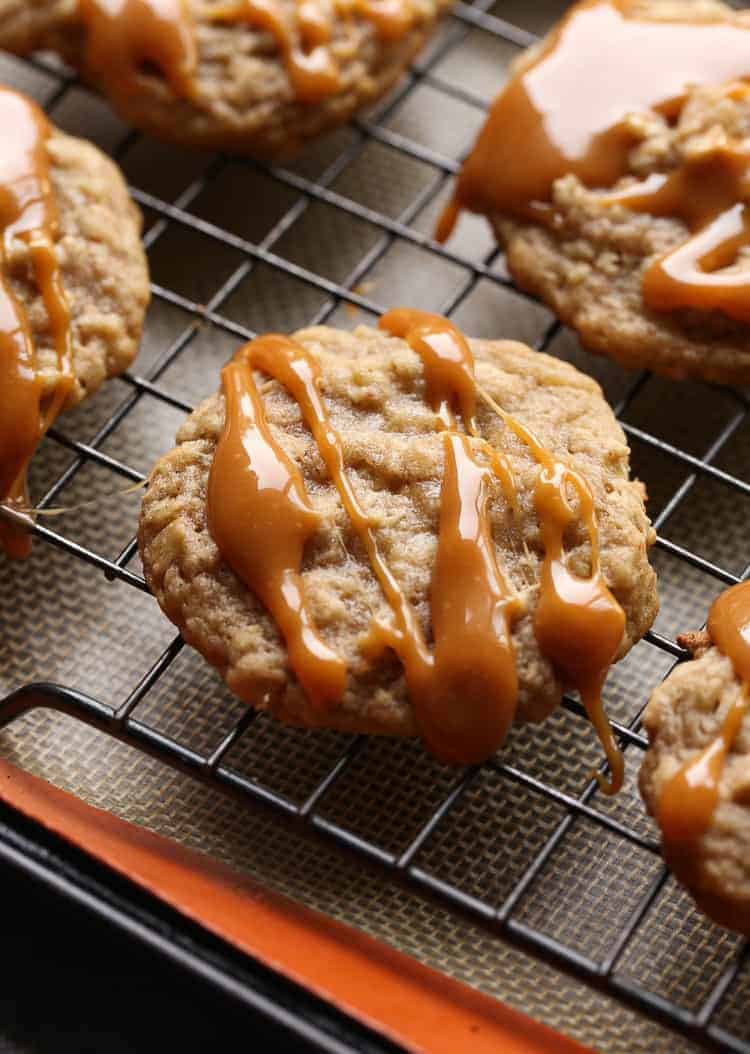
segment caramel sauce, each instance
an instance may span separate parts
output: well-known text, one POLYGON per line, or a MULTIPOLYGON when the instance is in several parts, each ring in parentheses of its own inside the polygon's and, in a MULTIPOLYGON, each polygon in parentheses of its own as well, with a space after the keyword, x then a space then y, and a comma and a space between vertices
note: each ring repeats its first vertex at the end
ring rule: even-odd
POLYGON ((468 341, 454 325, 441 316, 411 309, 401 308, 386 313, 380 320, 379 327, 394 336, 404 339, 421 358, 424 371, 427 401, 439 417, 444 428, 456 428, 455 409, 460 409, 466 430, 476 436, 475 410, 477 397, 474 360, 468 341))
MULTIPOLYGON (((430 406, 437 413, 443 428, 456 429, 456 408, 461 413, 466 431, 472 436, 478 438, 475 416, 477 393, 474 358, 467 340, 455 326, 442 316, 412 309, 399 308, 389 312, 380 319, 380 328, 405 340, 421 358, 425 377, 426 398, 430 406)), ((504 456, 487 444, 485 452, 517 521, 519 517, 518 498, 510 467, 504 456)))
POLYGON ((305 0, 293 14, 280 0, 238 0, 206 8, 206 12, 213 21, 234 23, 245 22, 266 30, 274 37, 279 48, 296 97, 300 101, 310 103, 316 102, 336 92, 341 85, 340 72, 328 46, 332 33, 332 10, 317 0, 305 0))
POLYGON ((136 93, 138 89, 138 74, 150 64, 157 68, 178 96, 190 99, 194 94, 194 76, 197 65, 197 51, 193 26, 187 14, 186 0, 78 0, 78 15, 87 32, 86 53, 87 66, 114 97, 136 93))
POLYGON ((314 103, 335 93, 342 87, 340 69, 330 48, 336 14, 355 13, 370 21, 381 39, 391 42, 401 39, 412 26, 415 16, 410 0, 299 0, 293 12, 280 0, 228 0, 228 2, 204 8, 205 13, 211 20, 230 23, 245 22, 263 28, 274 37, 281 53, 297 99, 302 102, 314 103))
POLYGON ((488 510, 491 469, 478 461, 466 436, 450 431, 444 435, 445 453, 438 546, 431 588, 431 604, 434 651, 432 678, 418 697, 412 696, 425 743, 437 758, 456 764, 484 761, 504 742, 516 710, 518 683, 514 652, 510 635, 510 619, 520 613, 521 606, 497 563, 488 510))
MULTIPOLYGON (((554 181, 569 173, 591 188, 609 188, 628 173, 628 154, 638 139, 626 120, 630 114, 655 111, 672 120, 679 116, 689 85, 728 86, 729 91, 738 91, 735 82, 750 78, 750 30, 727 21, 696 23, 650 21, 635 17, 633 0, 584 0, 573 7, 531 61, 517 71, 494 102, 487 121, 459 177, 455 198, 442 215, 436 235, 441 242, 449 237, 461 209, 542 219, 547 215, 554 181)), ((741 321, 750 321, 748 275, 712 272, 733 264, 739 250, 750 244, 750 223, 744 206, 748 196, 748 151, 745 143, 684 165, 669 177, 651 177, 639 188, 630 188, 612 198, 632 208, 683 219, 693 232, 688 241, 646 269, 643 284, 644 303, 657 312, 681 308, 717 309, 741 321)))
MULTIPOLYGON (((35 104, 12 91, 0 88, 0 503, 23 508, 29 506, 26 483, 27 466, 39 442, 61 410, 73 384, 68 305, 61 284, 54 243, 58 222, 50 184, 46 142, 51 130, 44 115, 35 104), (33 274, 45 307, 57 357, 58 380, 51 394, 45 395, 43 382, 37 367, 37 357, 27 312, 12 288, 9 263, 15 241, 24 243, 30 252, 33 274)), ((23 558, 30 553, 30 538, 26 533, 0 519, 0 545, 10 557, 23 558)))
POLYGON ((707 831, 719 801, 719 785, 726 758, 740 730, 745 716, 750 709, 748 690, 750 683, 750 583, 744 582, 731 588, 717 598, 710 610, 707 629, 715 646, 729 658, 736 674, 743 683, 742 693, 728 710, 718 734, 703 750, 683 764, 663 787, 658 807, 658 819, 667 848, 687 849, 707 831))
MULTIPOLYGON (((87 66, 114 96, 136 92, 138 73, 148 65, 156 66, 179 97, 190 99, 196 96, 195 77, 198 61, 195 26, 185 0, 78 0, 79 17, 87 31, 87 66)), ((330 47, 336 11, 356 13, 369 20, 382 40, 397 41, 411 28, 415 17, 410 0, 299 0, 292 8, 281 0, 228 0, 222 3, 203 5, 200 14, 210 22, 231 24, 246 23, 269 33, 277 43, 297 101, 314 104, 338 91, 342 85, 340 69, 330 47)))
POLYGON ((535 503, 544 551, 540 585, 540 596, 535 615, 535 633, 541 650, 569 686, 577 690, 605 751, 611 774, 609 784, 597 774, 600 787, 605 793, 614 794, 621 788, 624 776, 624 759, 607 720, 601 696, 604 681, 621 643, 625 626, 624 612, 606 584, 601 571, 598 528, 593 496, 586 479, 543 447, 533 432, 499 407, 495 401, 482 393, 507 426, 530 451, 540 467, 535 490, 535 503), (577 522, 584 524, 590 542, 589 575, 582 578, 570 569, 564 546, 565 529, 577 522), (568 500, 568 490, 575 491, 579 507, 575 511, 568 500))
POLYGON ((215 453, 209 480, 207 505, 209 529, 225 561, 256 595, 272 615, 286 642, 291 666, 309 700, 321 710, 339 702, 345 688, 346 666, 320 638, 307 605, 300 572, 305 542, 319 526, 319 518, 313 508, 298 469, 275 440, 268 425, 252 370, 261 368, 282 383, 299 383, 295 371, 297 347, 281 337, 268 336, 247 344, 222 371, 226 424, 215 453))
MULTIPOLYGON (((414 22, 415 14, 411 0, 353 0, 352 6, 355 11, 371 21, 381 39, 392 42, 400 40, 411 28, 414 22)), ((346 7, 346 0, 341 6, 346 7)))
MULTIPOLYGON (((333 425, 322 393, 318 359, 302 345, 282 336, 268 336, 249 343, 222 372, 227 415, 209 480, 208 525, 224 559, 270 611, 288 644, 290 664, 311 701, 320 707, 333 706, 343 697, 347 670, 319 638, 306 608, 300 571, 305 543, 319 525, 298 470, 271 435, 253 373, 254 368, 275 377, 297 403, 390 608, 391 620, 373 622, 366 645, 391 647, 401 660, 420 735, 434 755, 445 762, 465 764, 483 761, 502 744, 515 713, 519 688, 510 625, 524 607, 498 564, 489 510, 493 478, 514 488, 508 464, 477 437, 474 362, 467 340, 446 318, 400 308, 382 317, 381 328, 407 341, 422 359, 427 397, 443 430, 444 462, 437 547, 430 592, 433 647, 429 647, 415 611, 381 551, 375 527, 362 506, 346 470, 343 441, 333 425), (457 412, 462 416, 465 432, 458 431, 457 412)), ((611 762, 613 791, 622 783, 622 759, 602 710, 601 685, 623 637, 624 615, 601 576, 595 506, 586 481, 544 448, 530 431, 492 403, 505 422, 531 450, 541 467, 535 495, 545 553, 535 631, 542 651, 569 682, 578 688, 611 762), (563 543, 566 528, 581 519, 590 537, 590 575, 582 579, 569 569, 563 543), (565 493, 569 486, 578 494, 578 508, 574 512, 565 493)))
POLYGON ((446 432, 438 547, 431 589, 431 605, 434 646, 430 677, 421 676, 413 687, 407 670, 410 694, 424 740, 433 753, 442 760, 457 763, 482 761, 502 745, 515 712, 518 688, 514 654, 510 634, 510 620, 521 612, 521 604, 497 563, 491 532, 488 502, 492 477, 499 476, 505 488, 514 490, 509 470, 498 453, 489 449, 488 465, 479 463, 466 436, 457 432, 456 411, 460 411, 467 433, 476 437, 476 389, 473 354, 464 336, 444 317, 408 309, 396 309, 381 317, 380 328, 405 340, 422 359, 427 400, 446 432))

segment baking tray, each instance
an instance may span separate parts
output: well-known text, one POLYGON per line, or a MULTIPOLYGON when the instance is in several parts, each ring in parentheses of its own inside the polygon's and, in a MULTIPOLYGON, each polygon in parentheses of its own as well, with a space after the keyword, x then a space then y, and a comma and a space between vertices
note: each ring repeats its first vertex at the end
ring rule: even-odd
MULTIPOLYGON (((509 62, 557 18, 566 4, 508 0, 456 5, 411 72, 385 101, 284 168, 165 147, 130 131, 54 59, 0 59, 0 79, 34 95, 63 129, 92 138, 120 162, 144 215, 154 294, 140 357, 130 372, 58 422, 33 464, 30 486, 41 507, 80 506, 64 517, 39 519, 33 556, 24 564, 1 563, 0 755, 87 801, 218 858, 292 898, 340 920, 602 1051, 690 1051, 709 1047, 750 1052, 749 967, 744 943, 706 921, 663 868, 654 826, 644 813, 634 782, 645 742, 639 720, 650 690, 685 655, 674 640, 678 631, 699 626, 712 599, 747 569, 750 427, 745 393, 696 383, 678 385, 592 357, 544 308, 515 290, 483 221, 468 217, 446 250, 430 240, 434 222, 509 62), (117 491, 144 476, 193 404, 217 388, 219 368, 240 342, 260 332, 325 322, 350 328, 400 303, 447 314, 471 335, 516 338, 570 361, 599 380, 630 438, 634 471, 646 484, 658 538, 654 554, 663 606, 654 629, 612 673, 604 696, 627 760, 626 788, 614 801, 601 796, 588 773, 600 760, 597 741, 574 698, 542 726, 515 728, 504 750, 483 767, 460 772, 437 765, 417 744, 284 729, 232 699, 214 673, 178 639, 144 588, 133 536, 140 497, 117 491)), ((1 855, 90 905, 251 1003, 270 984, 264 1007, 321 1044, 334 1040, 355 1049, 383 1042, 271 975, 179 921, 129 886, 6 810, 0 832, 1 855)))

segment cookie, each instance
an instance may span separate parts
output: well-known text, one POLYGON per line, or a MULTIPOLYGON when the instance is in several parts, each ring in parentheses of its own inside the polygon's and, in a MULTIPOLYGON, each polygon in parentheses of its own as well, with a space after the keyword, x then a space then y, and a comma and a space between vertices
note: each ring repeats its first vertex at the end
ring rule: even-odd
MULTIPOLYGON (((105 379, 125 370, 136 354, 149 294, 147 265, 140 241, 141 220, 117 167, 94 146, 56 130, 34 103, 9 89, 0 90, 0 317, 0 502, 27 508, 25 469, 40 439, 58 414, 97 390, 105 379)), ((16 556, 27 554, 28 538, 0 523, 0 545, 16 556)))
POLYGON ((114 6, 101 0, 50 0, 31 6, 23 0, 0 0, 0 46, 23 54, 42 48, 57 51, 89 81, 101 88, 125 121, 162 139, 181 144, 277 158, 293 156, 310 140, 348 120, 355 112, 384 95, 418 51, 448 0, 233 0, 133 0, 114 6))
POLYGON ((564 323, 576 328, 585 347, 632 367, 646 367, 673 378, 693 377, 738 384, 750 382, 750 219, 746 213, 750 110, 750 15, 713 0, 586 0, 575 5, 549 37, 519 58, 459 178, 455 201, 443 218, 439 235, 447 237, 460 207, 486 214, 506 252, 509 270, 516 283, 548 304, 564 323))
POLYGON ((655 577, 646 555, 654 536, 644 511, 642 486, 629 480, 626 440, 596 383, 565 363, 510 341, 466 340, 446 319, 403 310, 386 314, 379 329, 360 327, 351 333, 320 327, 251 342, 224 371, 222 391, 202 403, 179 430, 176 446, 152 470, 142 509, 138 539, 146 580, 166 614, 218 670, 236 696, 290 724, 396 736, 421 735, 434 754, 449 762, 481 761, 500 746, 511 720, 540 720, 559 704, 564 685, 580 689, 613 759, 615 755, 598 694, 607 668, 646 632, 657 612, 655 577))
POLYGON ((661 827, 665 859, 699 905, 715 922, 750 936, 750 708, 748 704, 748 678, 750 674, 750 652, 741 631, 750 627, 750 586, 743 584, 722 595, 712 607, 707 632, 687 634, 680 641, 694 653, 694 659, 678 666, 654 692, 642 718, 650 741, 640 773, 640 789, 648 809, 661 827))

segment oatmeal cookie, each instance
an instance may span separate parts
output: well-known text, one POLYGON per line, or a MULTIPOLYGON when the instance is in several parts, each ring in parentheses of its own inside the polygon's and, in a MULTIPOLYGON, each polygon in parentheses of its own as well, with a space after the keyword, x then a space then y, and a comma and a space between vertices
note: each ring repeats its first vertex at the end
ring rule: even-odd
MULTIPOLYGON (((371 18, 364 3, 342 1, 330 7, 325 61, 336 65, 336 84, 315 99, 301 99, 278 39, 263 23, 262 17, 237 19, 225 13, 242 5, 224 0, 184 0, 185 33, 191 36, 193 70, 188 78, 169 77, 164 60, 174 62, 175 58, 144 47, 142 38, 133 38, 133 46, 142 52, 131 77, 107 76, 106 70, 93 69, 86 11, 93 6, 91 0, 47 0, 31 5, 24 0, 0 0, 0 47, 23 54, 40 49, 54 49, 88 81, 102 89, 125 121, 163 140, 191 146, 225 150, 255 156, 282 158, 295 155, 307 142, 347 121, 354 113, 383 96, 410 63, 450 0, 402 0, 411 17, 402 26, 379 31, 378 9, 397 9, 397 4, 373 0, 369 5, 377 14, 371 18)), ((295 24, 299 6, 295 0, 259 5, 274 11, 279 25, 295 24)), ((297 41, 295 48, 298 67, 315 66, 303 45, 297 41)), ((136 0, 132 13, 121 16, 134 20, 145 0, 136 0)), ((182 0, 174 0, 173 6, 178 10, 182 0)), ((328 12, 328 5, 320 4, 321 12, 328 12)))
MULTIPOLYGON (((59 228, 54 248, 59 262, 60 280, 70 313, 70 342, 74 381, 64 405, 69 409, 97 390, 106 379, 125 371, 137 354, 143 322, 150 295, 147 261, 141 245, 141 214, 130 197, 118 167, 91 143, 70 136, 53 127, 46 142, 51 187, 59 228)), ((31 263, 30 244, 20 239, 11 240, 6 264, 15 295, 28 317, 44 394, 52 392, 58 382, 58 360, 47 313, 31 263)))
MULTIPOLYGON (((732 709, 741 702, 744 689, 729 659, 714 645, 707 633, 694 633, 680 639, 694 654, 693 660, 680 664, 653 693, 642 719, 650 741, 640 773, 640 789, 649 812, 658 818, 663 791, 678 771, 718 739, 732 709)), ((680 881, 686 886, 701 909, 720 924, 750 936, 750 716, 746 713, 726 755, 718 782, 718 799, 709 824, 700 837, 692 841, 687 850, 665 837, 664 844, 665 858, 680 881)))
MULTIPOLYGON (((347 665, 346 687, 339 705, 323 714, 311 705, 291 669, 283 638, 264 607, 221 557, 207 520, 207 488, 214 458, 225 423, 225 396, 214 394, 195 410, 177 434, 177 447, 161 459, 151 473, 141 515, 139 541, 146 580, 164 611, 192 644, 219 670, 233 693, 291 724, 408 737, 418 732, 402 665, 390 649, 372 649, 372 619, 387 623, 390 610, 370 562, 295 401, 278 382, 265 380, 260 390, 271 434, 299 471, 319 521, 305 547, 300 575, 320 637, 347 665)), ((430 588, 437 545, 445 455, 441 419, 426 397, 423 361, 404 339, 364 326, 351 333, 320 327, 300 331, 292 338, 316 357, 321 372, 320 389, 334 426, 342 438, 346 470, 391 572, 415 611, 426 640, 430 640, 430 588)), ((477 380, 483 391, 588 481, 598 522, 602 576, 624 611, 624 626, 617 656, 622 656, 650 627, 657 609, 654 574, 646 555, 654 535, 644 511, 642 485, 629 480, 629 451, 621 430, 596 383, 567 364, 510 341, 471 340, 477 380)), ((537 644, 534 627, 544 547, 533 498, 540 468, 525 445, 483 399, 477 405, 477 437, 465 439, 476 455, 504 454, 515 484, 515 511, 499 479, 494 481, 488 503, 493 551, 523 610, 511 629, 518 681, 517 719, 540 720, 559 703, 564 684, 537 644)), ((564 536, 572 571, 585 577, 591 564, 590 538, 578 524, 564 536)))
MULTIPOLYGON (((492 207, 489 197, 476 205, 461 201, 461 183, 457 202, 485 213, 506 253, 509 271, 518 286, 542 299, 564 323, 576 329, 585 347, 631 367, 645 367, 672 378, 694 377, 725 383, 750 383, 750 313, 741 318, 696 297, 693 305, 658 305, 644 298, 644 279, 654 264, 685 244, 703 223, 703 217, 691 227, 679 209, 629 205, 621 197, 637 184, 662 176, 669 177, 691 170, 703 186, 718 186, 722 179, 721 151, 744 155, 750 127, 750 91, 735 90, 734 72, 726 83, 689 85, 678 111, 634 105, 617 127, 631 145, 613 183, 588 183, 575 172, 558 172, 545 191, 546 213, 492 207)), ((663 26, 718 24, 750 30, 750 15, 713 0, 603 0, 599 7, 627 11, 630 17, 663 26)), ((607 61, 613 63, 611 78, 598 83, 600 57, 593 53, 579 63, 575 77, 605 98, 629 62, 637 79, 637 59, 625 54, 621 63, 606 48, 607 61)), ((750 249, 743 243, 735 257, 721 263, 721 273, 741 284, 750 277, 750 249)), ((547 42, 541 42, 518 59, 511 76, 519 76, 532 67, 547 42)), ((474 193, 482 169, 469 159, 474 193)), ((486 150, 482 164, 488 174, 491 155, 486 150)), ((750 57, 741 77, 750 77, 750 57)), ((744 157, 743 169, 750 165, 750 157, 744 157)))

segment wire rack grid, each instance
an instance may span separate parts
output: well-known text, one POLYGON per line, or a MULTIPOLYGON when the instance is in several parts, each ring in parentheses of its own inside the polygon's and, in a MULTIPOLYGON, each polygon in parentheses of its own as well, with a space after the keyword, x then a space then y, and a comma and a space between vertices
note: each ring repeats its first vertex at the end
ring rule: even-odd
MULTIPOLYGON (((141 482, 145 469, 118 456, 109 440, 123 428, 134 427, 145 399, 184 414, 193 404, 172 381, 191 346, 208 325, 233 341, 251 339, 256 332, 233 307, 251 278, 265 272, 299 290, 297 325, 368 320, 394 304, 384 275, 399 248, 405 261, 436 259, 450 270, 450 289, 424 292, 424 306, 459 320, 479 293, 500 303, 510 295, 524 337, 532 316, 537 350, 569 348, 570 337, 547 313, 513 289, 497 249, 480 236, 467 249, 438 246, 431 238, 431 225, 467 148, 444 129, 428 136, 409 108, 420 93, 430 96, 438 112, 466 114, 468 131, 478 127, 498 79, 497 67, 533 41, 563 5, 528 5, 481 0, 471 5, 459 2, 424 55, 388 99, 336 137, 307 165, 275 167, 217 156, 197 163, 197 173, 168 201, 170 187, 154 189, 133 162, 142 137, 118 127, 107 144, 130 178, 132 195, 147 215, 145 246, 152 258, 154 300, 178 310, 185 323, 175 337, 157 346, 144 373, 124 375, 125 392, 87 439, 72 437, 61 422, 46 440, 66 453, 64 465, 37 504, 42 510, 64 501, 79 475, 94 466, 109 478, 141 482), (278 201, 262 235, 230 228, 200 206, 203 199, 230 177, 274 186, 278 201), (332 222, 368 231, 357 255, 326 274, 293 247, 308 220, 313 231, 321 231, 321 213, 332 222), (379 191, 374 206, 364 190, 362 161, 373 148, 409 162, 419 177, 407 203, 379 191), (175 256, 175 239, 196 235, 206 253, 220 253, 210 296, 184 279, 160 281, 159 260, 175 256), (474 73, 467 73, 466 54, 480 57, 474 73)), ((255 713, 246 709, 209 750, 194 749, 142 719, 140 708, 180 656, 184 644, 175 636, 125 697, 112 704, 91 694, 58 684, 17 684, 0 706, 2 725, 39 707, 65 712, 202 779, 281 812, 434 895, 642 1011, 669 1023, 692 1041, 750 1053, 750 1037, 718 1011, 747 968, 747 947, 735 941, 689 1008, 622 967, 670 882, 652 829, 636 809, 619 809, 602 800, 591 777, 566 787, 506 752, 483 767, 443 777, 438 797, 424 809, 407 842, 395 848, 363 833, 345 815, 320 808, 369 745, 363 738, 350 738, 299 800, 226 763, 233 749, 254 731, 255 713), (653 863, 601 949, 586 955, 575 941, 549 934, 524 907, 526 898, 582 819, 608 835, 619 853, 644 852, 653 863), (425 863, 435 840, 443 839, 472 789, 488 778, 521 788, 556 806, 554 816, 500 897, 472 889, 425 863)), ((657 555, 673 562, 678 588, 688 588, 692 575, 704 576, 714 590, 741 580, 748 568, 705 551, 679 519, 701 488, 720 488, 736 518, 737 503, 750 497, 750 485, 731 450, 748 422, 748 401, 744 393, 695 385, 712 427, 703 446, 681 441, 682 432, 664 435, 642 409, 665 397, 663 383, 645 373, 621 375, 608 393, 637 458, 657 460, 657 555)), ((40 519, 33 527, 35 538, 141 592, 148 592, 137 565, 137 546, 131 536, 115 555, 79 540, 58 521, 40 519)), ((51 117, 61 124, 71 97, 87 91, 73 75, 46 57, 14 66, 16 78, 33 82, 51 117)), ((646 745, 639 723, 646 694, 639 685, 637 705, 613 725, 631 766, 646 745)), ((686 656, 671 632, 652 630, 646 640, 659 659, 661 676, 686 656)), ((564 699, 564 719, 577 737, 586 718, 577 699, 564 699)), ((493 307, 495 335, 506 335, 502 308, 493 307)))

